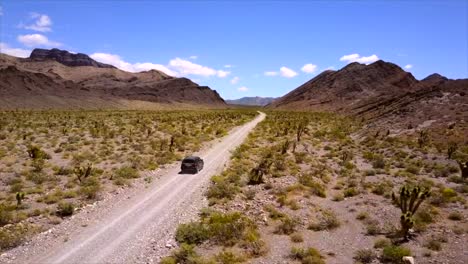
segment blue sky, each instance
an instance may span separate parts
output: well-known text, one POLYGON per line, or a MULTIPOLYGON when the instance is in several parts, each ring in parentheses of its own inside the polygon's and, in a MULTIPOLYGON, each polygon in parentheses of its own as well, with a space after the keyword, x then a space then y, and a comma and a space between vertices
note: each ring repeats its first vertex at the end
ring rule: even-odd
POLYGON ((231 99, 246 96, 281 96, 328 68, 339 69, 352 61, 367 63, 380 59, 396 63, 419 79, 436 72, 451 78, 468 78, 468 1, 400 1, 181 1, 43 1, 1 0, 0 52, 26 57, 34 47, 49 48, 54 47, 88 54, 100 61, 112 63, 125 70, 138 71, 156 68, 178 76, 185 76, 202 85, 207 85, 219 92, 224 99, 231 99))

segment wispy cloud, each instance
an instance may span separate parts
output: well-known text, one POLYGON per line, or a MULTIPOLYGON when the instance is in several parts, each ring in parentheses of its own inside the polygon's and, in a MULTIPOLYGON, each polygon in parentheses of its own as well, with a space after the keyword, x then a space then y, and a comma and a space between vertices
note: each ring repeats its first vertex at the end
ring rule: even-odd
POLYGON ((12 56, 24 58, 29 57, 31 50, 29 50, 18 48, 13 48, 6 44, 7 43, 0 42, 0 53, 2 53, 7 54, 12 56))
POLYGON ((274 76, 278 75, 278 72, 274 71, 268 71, 264 72, 264 75, 267 76, 274 76))
POLYGON ((356 54, 351 54, 342 56, 340 59, 340 61, 344 61, 348 63, 355 62, 366 64, 369 64, 378 60, 379 60, 378 56, 374 54, 366 57, 364 56, 360 56, 359 54, 355 53, 356 54))
POLYGON ((58 47, 62 45, 61 43, 49 40, 46 36, 39 34, 29 34, 25 35, 19 35, 17 38, 18 41, 24 45, 28 47, 38 46, 53 47, 58 47))
POLYGON ((408 64, 403 67, 408 70, 414 67, 413 66, 412 64, 408 64))
POLYGON ((218 70, 217 72, 217 76, 221 78, 224 78, 228 76, 231 72, 229 71, 218 70))
POLYGON ((193 55, 188 58, 194 60, 195 60, 199 57, 197 55, 193 55))
POLYGON ((156 64, 147 62, 143 63, 135 63, 133 64, 125 61, 119 56, 114 54, 102 53, 94 53, 89 56, 99 62, 110 64, 120 69, 131 72, 136 72, 152 70, 153 69, 161 71, 167 74, 172 76, 176 76, 177 74, 176 72, 171 70, 165 66, 160 64, 156 64))
POLYGON ((317 65, 316 65, 309 63, 310 64, 306 64, 301 68, 301 72, 302 71, 306 73, 314 73, 317 69, 317 65))
POLYGON ((288 78, 292 78, 298 75, 296 72, 291 69, 288 68, 284 66, 280 68, 280 72, 281 76, 288 78))
POLYGON ((237 90, 241 92, 247 92, 249 89, 247 87, 243 86, 241 88, 240 86, 237 90))
POLYGON ((51 27, 52 25, 52 21, 48 15, 35 13, 31 13, 30 18, 35 20, 33 23, 28 25, 20 24, 19 27, 31 30, 42 32, 48 32, 52 31, 51 27))
POLYGON ((234 76, 234 78, 230 80, 231 84, 237 84, 239 82, 240 78, 236 76, 235 78, 234 76))
POLYGON ((205 77, 216 76, 220 78, 224 78, 228 76, 231 72, 222 70, 216 70, 212 68, 198 64, 192 62, 181 58, 177 57, 169 61, 167 65, 151 63, 152 62, 136 63, 131 63, 126 61, 121 57, 119 55, 106 53, 94 53, 90 55, 90 57, 100 62, 109 64, 113 65, 118 68, 126 71, 133 72, 147 71, 153 69, 161 71, 169 75, 174 76, 183 76, 192 75, 205 77))

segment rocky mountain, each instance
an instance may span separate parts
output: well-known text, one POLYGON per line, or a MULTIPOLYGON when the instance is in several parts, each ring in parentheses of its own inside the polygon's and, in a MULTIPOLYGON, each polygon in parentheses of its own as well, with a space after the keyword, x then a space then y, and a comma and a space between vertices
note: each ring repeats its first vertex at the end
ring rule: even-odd
POLYGON ((112 66, 97 62, 84 54, 73 54, 66 51, 55 49, 49 50, 35 49, 29 58, 23 59, 0 54, 0 108, 6 109, 17 108, 123 108, 151 108, 165 106, 180 106, 225 107, 226 104, 216 91, 212 90, 208 87, 199 85, 186 78, 176 78, 156 70, 134 73, 123 71, 112 66))
POLYGON ((114 66, 98 62, 94 60, 87 55, 82 53, 73 54, 65 50, 60 50, 55 48, 50 50, 44 49, 34 49, 27 60, 32 61, 36 61, 40 62, 41 61, 54 60, 64 65, 73 67, 78 66, 91 66, 101 68, 115 68, 114 66))
POLYGON ((370 127, 378 129, 403 129, 412 128, 417 129, 429 126, 444 129, 450 124, 455 124, 463 131, 468 131, 468 79, 451 80, 438 74, 433 74, 419 81, 395 64, 379 60, 369 65, 352 63, 337 71, 325 71, 267 106, 268 108, 325 111, 331 111, 354 116, 362 120, 367 120, 370 127))
POLYGON ((277 98, 269 97, 261 97, 255 96, 257 97, 243 97, 239 99, 231 100, 226 100, 226 103, 233 105, 238 105, 257 106, 264 106, 269 104, 275 100, 277 98))

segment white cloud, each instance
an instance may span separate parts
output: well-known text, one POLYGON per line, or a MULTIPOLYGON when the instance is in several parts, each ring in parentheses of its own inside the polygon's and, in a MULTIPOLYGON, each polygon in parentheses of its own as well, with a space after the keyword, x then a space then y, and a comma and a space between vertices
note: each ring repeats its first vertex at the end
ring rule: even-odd
POLYGON ((18 41, 26 46, 31 47, 36 46, 40 46, 57 47, 62 45, 62 44, 58 42, 50 41, 46 36, 39 34, 28 34, 26 35, 19 35, 17 38, 18 41))
POLYGON ((51 31, 52 21, 49 16, 44 14, 32 13, 31 16, 32 19, 36 19, 34 23, 29 25, 24 25, 20 24, 20 27, 31 30, 42 32, 49 32, 51 31))
POLYGON ((189 59, 196 60, 198 57, 199 56, 193 55, 189 57, 189 59))
POLYGON ((274 76, 278 75, 278 72, 272 71, 271 71, 264 72, 264 75, 267 76, 274 76))
POLYGON ((231 72, 229 71, 218 70, 217 72, 217 76, 221 78, 223 78, 229 75, 231 72))
POLYGON ((232 68, 232 65, 228 64, 223 66, 226 68, 232 68))
POLYGON ((308 73, 312 73, 316 71, 317 69, 317 65, 311 64, 305 64, 301 69, 303 72, 308 73))
POLYGON ((14 48, 10 47, 5 43, 0 42, 0 53, 2 53, 7 54, 12 56, 24 58, 29 57, 31 50, 27 50, 18 48, 14 48))
POLYGON ((143 63, 138 63, 132 64, 123 60, 120 56, 114 54, 100 53, 94 53, 89 56, 99 62, 113 65, 114 66, 125 71, 134 72, 146 71, 154 69, 165 73, 172 76, 177 76, 177 72, 171 70, 165 66, 160 64, 155 64, 147 62, 143 63))
POLYGON ((326 70, 335 70, 335 67, 334 66, 330 66, 325 69, 326 70))
POLYGON ((197 64, 194 63, 186 60, 181 59, 177 57, 177 58, 170 60, 169 65, 170 67, 174 69, 182 75, 199 75, 207 77, 208 76, 212 76, 217 74, 217 71, 211 68, 197 64))
POLYGON ((230 80, 231 84, 237 84, 239 82, 240 78, 236 76, 235 78, 234 76, 234 78, 230 80))
POLYGON ((241 92, 247 92, 249 89, 247 87, 243 86, 241 88, 240 86, 237 90, 241 92))
POLYGON ((410 69, 414 66, 411 64, 406 64, 408 65, 404 66, 404 68, 409 70, 410 69))
POLYGON ((134 72, 146 71, 154 69, 161 71, 171 76, 176 76, 197 75, 207 77, 212 76, 216 76, 220 78, 226 77, 232 72, 220 70, 215 70, 211 68, 194 63, 183 59, 177 58, 173 59, 169 61, 168 65, 156 64, 150 62, 138 63, 130 63, 124 60, 118 55, 114 54, 102 53, 94 53, 89 56, 99 62, 113 65, 114 66, 125 71, 134 72))
POLYGON ((291 69, 288 68, 283 66, 283 67, 280 68, 280 72, 281 76, 288 78, 292 78, 298 75, 296 72, 291 69))
POLYGON ((340 61, 345 61, 349 63, 354 62, 362 63, 365 64, 369 64, 378 60, 379 60, 378 56, 374 54, 370 56, 365 57, 361 57, 359 54, 355 53, 356 54, 351 54, 342 56, 340 59, 340 61))

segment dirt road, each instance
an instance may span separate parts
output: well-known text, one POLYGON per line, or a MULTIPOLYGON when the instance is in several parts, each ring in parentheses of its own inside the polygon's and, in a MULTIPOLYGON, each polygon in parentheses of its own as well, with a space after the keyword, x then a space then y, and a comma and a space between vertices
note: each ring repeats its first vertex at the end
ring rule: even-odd
MULTIPOLYGON (((135 194, 124 199, 116 200, 111 209, 101 211, 97 209, 92 211, 86 215, 86 219, 91 219, 87 225, 76 226, 72 222, 77 220, 71 219, 66 229, 66 237, 59 235, 49 237, 53 242, 43 238, 43 244, 39 238, 26 245, 8 252, 0 257, 0 262, 23 263, 81 263, 149 263, 158 261, 158 257, 170 250, 171 244, 167 242, 173 239, 174 232, 179 222, 183 222, 195 216, 197 211, 207 203, 202 194, 211 176, 222 171, 224 164, 230 159, 231 151, 241 144, 248 134, 264 118, 266 114, 260 113, 254 120, 233 130, 230 134, 214 144, 210 149, 199 154, 205 161, 205 167, 201 172, 195 175, 187 174, 179 174, 179 167, 175 166, 170 169, 148 187, 135 194)), ((77 219, 84 217, 77 215, 77 219)))

